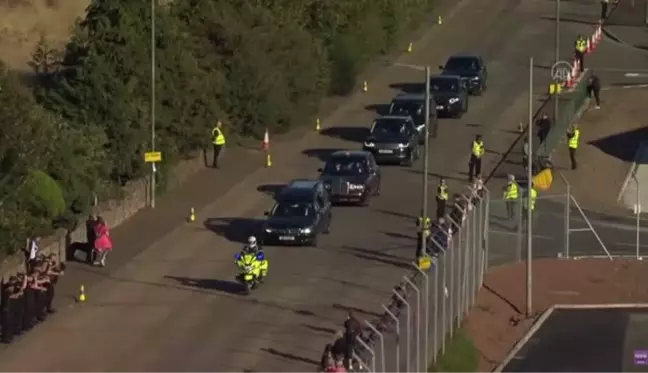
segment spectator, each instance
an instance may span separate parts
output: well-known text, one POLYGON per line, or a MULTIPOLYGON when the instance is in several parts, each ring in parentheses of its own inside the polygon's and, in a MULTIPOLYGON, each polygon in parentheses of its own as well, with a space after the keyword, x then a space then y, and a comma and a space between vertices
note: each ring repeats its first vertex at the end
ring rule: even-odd
POLYGON ((325 346, 325 349, 322 355, 320 363, 320 370, 323 371, 328 371, 329 368, 334 367, 334 362, 332 350, 333 350, 333 345, 330 343, 325 346))
POLYGON ((361 324, 355 316, 354 312, 350 311, 346 320, 344 324, 345 331, 344 338, 346 343, 344 357, 344 361, 347 365, 346 364, 347 369, 351 369, 352 363, 353 353, 355 349, 356 343, 356 339, 359 335, 361 331, 361 324))
POLYGON ((112 250, 113 246, 112 241, 110 237, 109 230, 107 225, 102 217, 98 217, 95 227, 95 233, 96 237, 94 247, 96 253, 95 256, 94 265, 99 265, 105 268, 107 254, 112 250))
POLYGON ((96 238, 95 229, 97 221, 97 217, 91 213, 86 221, 86 244, 87 242, 86 249, 86 262, 91 265, 95 260, 94 256, 95 252, 94 249, 94 245, 96 238))
POLYGON ((592 73, 587 86, 588 98, 592 98, 593 95, 595 100, 596 105, 595 107, 596 109, 600 109, 600 89, 601 89, 599 77, 596 74, 592 73))
POLYGON ((537 134, 539 139, 540 143, 543 143, 546 139, 549 133, 552 126, 552 125, 551 121, 546 113, 543 113, 542 117, 537 120, 535 125, 538 130, 537 134))
POLYGON ((32 239, 28 239, 27 245, 25 249, 25 266, 28 273, 33 269, 36 260, 40 253, 40 238, 41 237, 37 236, 32 239))

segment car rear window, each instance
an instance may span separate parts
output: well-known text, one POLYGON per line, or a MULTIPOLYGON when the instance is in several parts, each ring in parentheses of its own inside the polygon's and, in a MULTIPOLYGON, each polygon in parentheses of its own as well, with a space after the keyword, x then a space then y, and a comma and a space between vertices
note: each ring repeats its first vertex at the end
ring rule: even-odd
POLYGON ((477 71, 479 67, 478 62, 475 58, 459 57, 453 57, 446 62, 445 69, 454 70, 477 71))
POLYGON ((449 79, 444 78, 440 79, 430 79, 430 90, 434 92, 458 92, 459 88, 459 82, 454 79, 449 79))

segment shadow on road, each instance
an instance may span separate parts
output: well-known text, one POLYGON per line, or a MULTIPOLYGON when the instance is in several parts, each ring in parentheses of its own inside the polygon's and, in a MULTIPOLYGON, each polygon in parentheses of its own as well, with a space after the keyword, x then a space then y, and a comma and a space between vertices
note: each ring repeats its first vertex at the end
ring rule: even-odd
POLYGON ((369 111, 373 111, 378 115, 387 115, 389 112, 390 105, 388 104, 373 104, 365 106, 365 109, 369 111))
POLYGON ((312 149, 307 149, 301 152, 303 154, 309 157, 316 158, 324 162, 325 162, 329 159, 332 154, 343 149, 329 148, 316 148, 312 149))
POLYGON ((375 211, 385 214, 403 218, 410 219, 414 222, 415 217, 411 215, 397 212, 393 211, 386 210, 380 209, 376 209, 375 211))
POLYGON ((321 327, 316 326, 307 324, 300 324, 304 327, 313 331, 326 333, 329 334, 333 334, 337 331, 336 330, 331 328, 321 327))
POLYGON ((352 254, 358 258, 376 262, 391 265, 400 268, 406 269, 410 269, 411 265, 407 263, 403 262, 399 260, 394 260, 378 257, 380 256, 369 255, 357 253, 352 254))
POLYGON ((410 83, 394 83, 389 85, 390 88, 400 90, 405 93, 419 93, 424 92, 426 86, 422 83, 414 83, 408 82, 410 83))
MULTIPOLYGON (((589 142, 589 143, 605 153, 616 158, 626 162, 633 162, 635 159, 635 154, 641 142, 648 138, 648 127, 644 127, 635 130, 623 132, 608 136, 589 142)), ((641 160, 642 164, 648 163, 648 159, 641 160)))
POLYGON ((183 286, 196 288, 208 290, 215 290, 223 292, 230 294, 238 294, 242 291, 241 285, 233 281, 213 279, 194 278, 184 277, 168 276, 164 276, 165 279, 170 279, 176 281, 183 286))
MULTIPOLYGON (((356 253, 371 255, 379 256, 383 257, 397 259, 397 260, 401 260, 404 259, 400 256, 392 254, 381 252, 383 251, 372 250, 363 248, 348 246, 343 246, 342 248, 351 252, 356 253)), ((405 236, 409 239, 411 239, 411 237, 407 236, 405 236)))
MULTIPOLYGON (((453 180, 464 182, 466 181, 465 178, 462 178, 454 176, 447 176, 432 172, 428 172, 428 177, 430 177, 438 179, 453 180)), ((405 172, 421 175, 423 174, 423 171, 419 170, 411 169, 404 169, 405 172)), ((434 183, 434 180, 430 181, 434 183)))
POLYGON ((363 142, 369 134, 369 129, 365 127, 341 127, 332 127, 324 129, 321 133, 326 136, 338 138, 346 141, 357 142, 363 142))
POLYGON ((373 317, 380 317, 383 315, 382 314, 375 312, 370 311, 352 306, 343 305, 338 303, 331 304, 334 309, 342 310, 348 312, 353 312, 355 313, 362 314, 373 317))
MULTIPOLYGON (((564 17, 560 16, 560 22, 571 23, 581 24, 588 25, 596 25, 596 21, 594 21, 590 19, 578 19, 574 18, 564 17)), ((556 18, 552 16, 541 16, 540 19, 556 22, 556 18)))
POLYGON ((284 184, 265 184, 258 187, 257 186, 257 191, 258 191, 265 194, 270 196, 274 199, 276 199, 279 193, 282 189, 286 187, 286 185, 284 184))
POLYGON ((242 243, 246 243, 249 236, 256 235, 260 232, 263 221, 258 219, 242 218, 209 218, 204 221, 204 226, 208 229, 232 242, 242 243))
POLYGON ((409 235, 396 232, 382 232, 386 235, 393 238, 410 240, 414 240, 415 238, 409 235))
POLYGON ((290 353, 282 352, 276 350, 272 348, 262 348, 261 350, 270 354, 281 357, 291 360, 303 362, 309 364, 317 365, 317 367, 320 363, 321 362, 308 358, 301 357, 290 353))

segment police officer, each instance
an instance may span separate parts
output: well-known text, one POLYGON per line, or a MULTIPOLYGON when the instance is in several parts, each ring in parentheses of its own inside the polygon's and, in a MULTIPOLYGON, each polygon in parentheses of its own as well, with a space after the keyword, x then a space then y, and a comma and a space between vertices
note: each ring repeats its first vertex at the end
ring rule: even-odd
POLYGON ((218 119, 216 126, 212 130, 213 155, 213 165, 212 163, 213 168, 219 168, 218 162, 221 154, 225 146, 226 140, 222 128, 222 122, 218 119))
POLYGON ((576 152, 577 148, 578 150, 579 145, 580 129, 579 131, 578 126, 575 122, 572 127, 572 130, 567 132, 568 142, 569 153, 571 162, 571 166, 572 170, 577 170, 576 152))
POLYGON ((428 238, 430 235, 431 225, 431 221, 429 217, 424 217, 421 210, 421 215, 417 220, 416 225, 419 230, 417 233, 417 244, 416 257, 419 258, 423 255, 422 250, 423 240, 428 238))
POLYGON ((592 74, 589 80, 587 87, 588 97, 592 98, 593 95, 595 100, 596 105, 595 107, 596 109, 600 109, 600 89, 601 89, 599 77, 595 74, 592 74))
POLYGON ((519 188, 514 175, 508 174, 508 182, 504 190, 503 198, 505 199, 506 203, 507 215, 509 220, 513 220, 515 213, 515 205, 519 197, 519 188))
POLYGON ((579 34, 577 37, 575 44, 575 56, 578 61, 579 65, 580 72, 582 73, 584 70, 584 57, 587 50, 587 42, 585 38, 581 35, 579 34))
POLYGON ((472 182, 474 175, 481 175, 481 165, 482 157, 485 151, 483 140, 481 135, 477 135, 475 139, 471 145, 471 155, 469 163, 469 181, 472 182))
MULTIPOLYGON (((530 198, 530 208, 532 215, 535 209, 535 205, 537 197, 537 192, 535 188, 535 184, 533 183, 532 182, 531 189, 528 194, 528 198, 530 198)), ((524 214, 523 219, 526 220, 528 216, 527 217, 529 205, 526 202, 524 207, 526 213, 524 214)))
POLYGON ((445 179, 441 177, 440 182, 438 187, 436 200, 437 204, 436 213, 436 218, 437 220, 444 216, 447 202, 449 197, 448 190, 445 179))

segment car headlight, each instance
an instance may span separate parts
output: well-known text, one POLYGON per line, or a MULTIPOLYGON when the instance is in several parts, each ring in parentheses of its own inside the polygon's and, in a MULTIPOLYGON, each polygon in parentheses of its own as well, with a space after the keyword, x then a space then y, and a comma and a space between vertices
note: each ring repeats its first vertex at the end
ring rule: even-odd
POLYGON ((304 228, 300 229, 300 232, 304 234, 309 234, 313 231, 312 230, 311 228, 304 228))
POLYGON ((450 98, 449 100, 449 104, 454 104, 458 102, 459 102, 459 98, 453 97, 455 98, 450 98))
POLYGON ((265 231, 267 233, 271 233, 274 231, 270 228, 266 228, 265 231))
POLYGON ((480 77, 479 79, 479 76, 474 76, 476 77, 472 77, 471 80, 472 81, 479 81, 480 77))
POLYGON ((364 185, 349 184, 349 189, 352 190, 362 190, 364 189, 364 185))
POLYGON ((400 143, 402 144, 398 144, 398 146, 400 149, 404 149, 408 147, 409 147, 409 143, 400 143))
POLYGON ((376 145, 372 142, 365 142, 364 145, 366 147, 373 147, 376 145))

